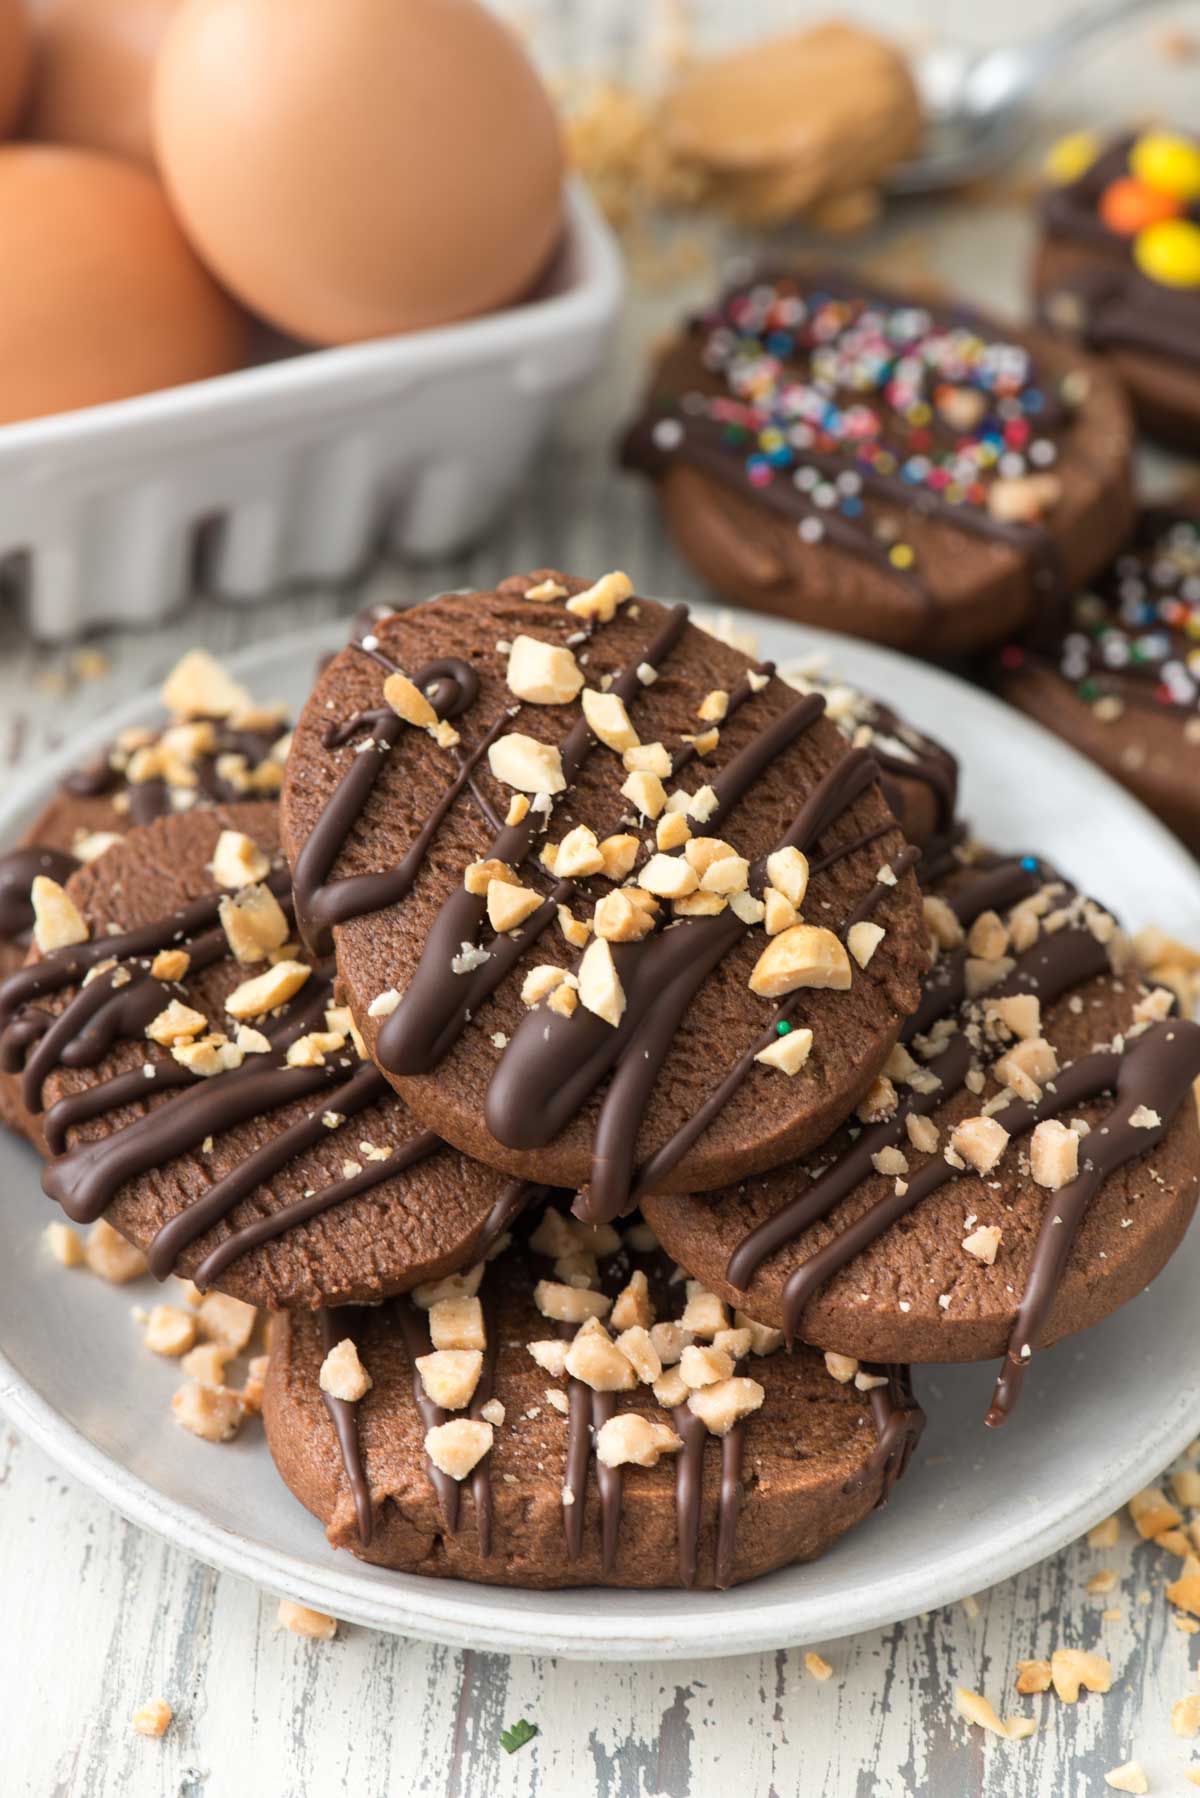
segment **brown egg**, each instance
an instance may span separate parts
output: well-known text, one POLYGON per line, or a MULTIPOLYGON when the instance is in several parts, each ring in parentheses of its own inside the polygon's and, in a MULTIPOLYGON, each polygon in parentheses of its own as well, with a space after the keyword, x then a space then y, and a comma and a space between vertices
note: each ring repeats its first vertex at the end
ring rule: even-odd
POLYGON ((8 136, 17 125, 27 93, 33 58, 33 38, 25 0, 0 0, 0 136, 8 136))
POLYGON ((0 423, 108 401, 225 372, 244 361, 247 333, 245 317, 200 264, 177 226, 157 180, 132 164, 91 151, 16 143, 0 148, 0 240, 5 246, 5 278, 0 284, 0 423))
POLYGON ((178 214, 204 259, 246 304, 288 332, 321 343, 345 342, 435 324, 494 308, 524 293, 545 266, 561 230, 562 154, 557 120, 544 88, 509 30, 473 0, 183 0, 166 36, 156 75, 154 113, 158 160, 178 214))
POLYGON ((165 27, 180 0, 38 0, 36 23, 37 54, 33 101, 27 129, 33 139, 102 149, 148 163, 153 161, 150 121, 152 71, 165 27))

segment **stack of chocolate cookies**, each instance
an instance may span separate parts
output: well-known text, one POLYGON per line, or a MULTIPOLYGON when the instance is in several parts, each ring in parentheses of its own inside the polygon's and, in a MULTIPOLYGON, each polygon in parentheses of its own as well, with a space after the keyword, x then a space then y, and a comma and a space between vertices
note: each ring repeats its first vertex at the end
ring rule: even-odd
POLYGON ((268 1443, 282 1477, 340 1547, 390 1568, 520 1585, 725 1586, 818 1554, 889 1496, 921 1434, 912 1363, 1000 1359, 988 1423, 1006 1423, 1037 1350, 1102 1318, 1156 1275, 1178 1244, 1196 1203, 1200 1026, 1178 1017, 1172 992, 1144 984, 1115 918, 1035 853, 1001 857, 969 843, 957 819, 954 757, 875 700, 808 677, 792 683, 610 573, 591 583, 545 570, 366 621, 323 670, 291 736, 197 657, 173 688, 173 723, 106 758, 105 816, 46 821, 13 863, 11 936, 30 935, 25 961, 0 986, 0 1075, 8 1114, 46 1156, 45 1190, 77 1224, 103 1219, 166 1274, 274 1312, 264 1403, 268 1443))

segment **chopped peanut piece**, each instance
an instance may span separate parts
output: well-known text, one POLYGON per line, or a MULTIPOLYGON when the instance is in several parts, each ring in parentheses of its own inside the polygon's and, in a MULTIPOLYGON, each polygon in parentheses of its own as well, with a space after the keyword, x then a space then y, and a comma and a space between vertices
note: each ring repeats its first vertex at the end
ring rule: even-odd
POLYGON ((844 991, 851 986, 851 967, 843 945, 833 932, 822 927, 800 924, 793 926, 770 940, 760 955, 749 980, 750 990, 763 997, 778 998, 802 987, 823 988, 844 991))
POLYGON ((162 1698, 149 1701, 136 1708, 132 1714, 131 1725, 135 1733, 148 1738, 161 1738, 169 1727, 174 1715, 172 1707, 162 1698))
POLYGON ((568 590, 559 583, 551 578, 547 578, 526 590, 524 598, 539 602, 546 602, 567 596, 568 590))
POLYGON ((408 676, 401 672, 396 671, 387 676, 383 688, 383 697, 389 708, 405 721, 416 728, 433 732, 439 723, 436 711, 428 699, 408 676))
POLYGON ((488 758, 491 773, 498 782, 525 793, 537 795, 552 795, 564 791, 566 786, 560 751, 557 747, 544 744, 524 733, 514 732, 502 736, 489 747, 488 758))
POLYGON ((712 1338, 719 1331, 729 1327, 728 1309, 718 1296, 704 1289, 695 1282, 689 1282, 689 1294, 679 1328, 696 1336, 712 1338))
POLYGON ((736 1376, 691 1392, 687 1400, 688 1408, 702 1421, 709 1432, 719 1436, 725 1436, 737 1421, 761 1407, 765 1397, 764 1389, 759 1382, 745 1376, 736 1376))
POLYGON ((1200 1573, 1185 1573, 1179 1579, 1167 1585, 1166 1594, 1169 1601, 1190 1614, 1200 1617, 1200 1573))
POLYGON ((691 1342, 691 1335, 675 1323, 666 1321, 651 1325, 649 1332, 652 1345, 664 1368, 676 1365, 680 1360, 683 1348, 691 1342))
POLYGON ((691 835, 690 826, 685 816, 680 812, 664 813, 658 820, 656 827, 656 846, 659 851, 666 852, 680 848, 688 842, 691 835))
POLYGON ((247 1345, 253 1332, 258 1315, 255 1307, 235 1297, 217 1292, 206 1294, 195 1312, 202 1335, 217 1342, 231 1355, 239 1354, 247 1345))
POLYGON ((261 1414, 269 1359, 267 1355, 252 1357, 249 1366, 248 1377, 240 1392, 240 1396, 245 1412, 249 1415, 261 1414))
POLYGON ((1019 1040, 1016 1045, 997 1061, 994 1068, 996 1078, 1026 1100, 1035 1102, 1041 1097, 1041 1089, 1058 1071, 1057 1055, 1052 1045, 1045 1039, 1039 1036, 1019 1040))
POLYGON ((625 997, 608 942, 598 937, 589 944, 580 962, 578 976, 579 999, 588 1010, 614 1027, 619 1024, 625 1008, 625 997))
POLYGON ((964 1720, 1005 1739, 1022 1739, 1033 1733, 1035 1726, 1031 1719, 1015 1717, 1002 1722, 990 1701, 967 1688, 957 1687, 955 1694, 956 1708, 964 1720))
POLYGON ((630 1363, 640 1381, 651 1385, 662 1375, 662 1362, 654 1348, 648 1329, 642 1325, 634 1324, 624 1329, 616 1338, 615 1345, 630 1363))
POLYGON ((481 1303, 476 1296, 465 1295, 438 1299, 429 1309, 429 1328, 432 1345, 435 1350, 483 1350, 487 1347, 485 1325, 481 1303))
POLYGON ((319 1374, 319 1389, 331 1397, 351 1403, 357 1402, 372 1388, 373 1380, 361 1362, 356 1343, 347 1336, 332 1346, 324 1357, 319 1374))
POLYGON ((802 905, 806 895, 810 872, 808 858, 796 848, 790 846, 770 853, 767 858, 767 876, 770 883, 798 910, 802 905))
POLYGON ((90 936, 89 928, 75 903, 59 883, 44 875, 35 875, 31 887, 31 901, 35 917, 33 937, 38 949, 44 953, 86 942, 90 936))
POLYGON ((626 889, 615 888, 598 902, 593 915, 593 929, 597 937, 610 942, 622 942, 640 940, 654 928, 654 916, 649 910, 637 904, 626 889))
POLYGON ((831 1351, 825 1351, 824 1358, 826 1369, 833 1378, 842 1384, 849 1384, 859 1372, 859 1361, 855 1358, 831 1351))
POLYGON ((679 1365, 680 1373, 685 1384, 691 1389, 699 1389, 727 1379, 734 1373, 734 1361, 726 1351, 716 1348, 715 1344, 710 1346, 691 1345, 683 1349, 679 1365))
POLYGON ((945 900, 937 896, 926 896, 923 901, 924 921, 939 948, 948 950, 958 947, 963 941, 963 928, 955 913, 945 900))
POLYGON ((538 1366, 554 1377, 562 1377, 566 1370, 566 1358, 568 1345, 566 1341, 552 1338, 535 1340, 526 1344, 527 1351, 538 1366))
POLYGON ((521 990, 521 1002, 531 1009, 569 978, 567 971, 556 964, 538 964, 526 974, 521 990))
POLYGON ((439 1406, 450 1411, 464 1409, 473 1398, 482 1370, 483 1360, 482 1351, 442 1349, 416 1359, 415 1364, 426 1395, 439 1406))
POLYGON ((146 1273, 147 1265, 145 1255, 116 1231, 103 1217, 91 1226, 83 1247, 83 1255, 89 1270, 113 1284, 123 1284, 146 1273))
POLYGON ((1095 1548, 1107 1548, 1116 1546, 1119 1539, 1119 1518, 1114 1514, 1093 1527, 1088 1533, 1087 1538, 1088 1546, 1095 1548))
POLYGON ((1147 1777, 1144 1770, 1138 1762, 1130 1761, 1108 1771, 1104 1774, 1105 1784, 1114 1790, 1132 1794, 1148 1794, 1150 1789, 1147 1777))
POLYGON ((559 705, 570 703, 577 697, 584 683, 584 676, 570 647, 549 644, 523 634, 513 639, 508 660, 506 678, 509 688, 518 699, 534 704, 559 705))
POLYGON ((1155 1539, 1164 1531, 1177 1527, 1182 1521, 1182 1513, 1156 1488, 1146 1488, 1134 1494, 1128 1506, 1131 1519, 1140 1536, 1144 1539, 1155 1539))
POLYGON ((702 874, 700 884, 703 892, 728 895, 748 889, 749 864, 746 858, 734 854, 716 859, 702 874))
POLYGON ((608 1419, 596 1433, 594 1445, 597 1458, 603 1465, 610 1467, 632 1464, 647 1467, 656 1466, 662 1454, 676 1452, 683 1446, 682 1440, 669 1426, 651 1421, 637 1412, 623 1412, 608 1419))
POLYGON ((667 803, 667 795, 661 779, 655 774, 644 771, 634 771, 628 775, 619 790, 622 796, 628 799, 640 815, 653 820, 659 817, 667 803))
POLYGON ((1179 1504, 1188 1508, 1200 1508, 1200 1471, 1193 1469, 1182 1469, 1175 1472, 1171 1478, 1172 1489, 1179 1504))
POLYGON ((634 1389, 638 1382, 638 1377, 631 1362, 612 1341, 598 1321, 593 1328, 582 1328, 569 1345, 565 1363, 567 1372, 597 1391, 622 1391, 634 1389))
POLYGON ((245 964, 263 960, 269 951, 280 947, 287 941, 289 932, 288 921, 274 893, 265 885, 253 885, 244 888, 235 895, 222 897, 219 908, 220 921, 229 946, 238 962, 245 964))
POLYGON ((695 892, 699 885, 699 878, 695 869, 685 857, 656 853, 647 861, 639 876, 639 885, 646 891, 656 896, 673 899, 695 892))
POLYGON ((53 1220, 43 1231, 43 1239, 54 1258, 61 1266, 72 1267, 84 1264, 85 1258, 84 1245, 77 1233, 67 1225, 53 1220))
POLYGON ((1077 1702, 1081 1688, 1096 1693, 1105 1693, 1110 1689, 1112 1676, 1111 1663, 1100 1655, 1075 1649, 1055 1650, 1051 1658, 1051 1675, 1054 1688, 1059 1698, 1066 1703, 1077 1702))
POLYGON ((501 934, 518 928, 543 902, 541 896, 534 890, 503 880, 493 879, 488 882, 486 903, 489 921, 496 932, 501 934))
POLYGON ((977 1227, 963 1239, 962 1246, 965 1251, 977 1260, 989 1266, 994 1265, 1002 1237, 1002 1232, 999 1226, 990 1225, 977 1227))
POLYGON ((642 771, 651 773, 665 780, 672 772, 672 759, 664 744, 657 741, 649 744, 633 744, 622 751, 622 764, 627 773, 642 771))
POLYGON ((425 1451, 436 1468, 457 1482, 463 1480, 492 1448, 494 1439, 493 1425, 481 1419, 456 1418, 428 1430, 424 1440, 425 1451))
POLYGON ((178 1424, 200 1439, 212 1442, 223 1442, 234 1438, 245 1416, 238 1394, 223 1387, 212 1387, 190 1380, 179 1388, 172 1398, 172 1411, 178 1424))
MULTIPOLYGON (((429 1310, 442 1300, 476 1296, 481 1285, 485 1264, 481 1261, 469 1268, 446 1276, 437 1281, 423 1283, 414 1288, 411 1297, 419 1308, 429 1310)), ((477 1343, 463 1346, 479 1346, 477 1343)), ((447 1346, 460 1346, 455 1343, 447 1346)))
POLYGON ((1049 1690, 1051 1683, 1051 1665, 1049 1660, 1036 1659, 1018 1660, 1017 1667, 1016 1690, 1022 1695, 1035 1695, 1049 1690))
POLYGON ((1182 1737, 1192 1739, 1200 1732, 1200 1695, 1190 1694, 1176 1702, 1171 1708, 1170 1721, 1173 1732, 1182 1737))
POLYGON ((186 1042, 208 1028, 208 1021, 204 1014, 195 1010, 174 998, 145 1028, 145 1035, 150 1039, 164 1046, 171 1046, 178 1042, 186 1042))
POLYGON ((873 921, 862 920, 853 924, 847 933, 847 946, 851 954, 860 967, 866 969, 876 950, 886 934, 884 928, 873 921))
POLYGON ((754 1060, 776 1069, 789 1076, 794 1076, 807 1063, 813 1044, 813 1033, 808 1027, 793 1027, 784 1036, 776 1036, 771 1043, 755 1054, 754 1060))
POLYGON ((284 960, 276 963, 266 971, 241 983, 226 999, 225 1010, 237 1020, 247 1020, 259 1017, 282 1005, 295 995, 309 978, 311 971, 309 965, 293 960, 284 960))
POLYGON ((220 1387, 224 1385, 226 1361, 231 1357, 218 1343, 203 1343, 192 1349, 183 1356, 181 1367, 185 1374, 205 1386, 220 1387))
POLYGON ((734 1321, 739 1330, 745 1330, 749 1336, 749 1352, 759 1356, 764 1356, 775 1352, 783 1345, 783 1331, 760 1323, 741 1310, 737 1308, 734 1321))
POLYGON ((617 1296, 611 1312, 611 1326, 619 1332, 638 1325, 648 1330, 654 1319, 654 1310, 649 1294, 646 1274, 639 1269, 632 1273, 628 1283, 617 1296))
POLYGON ((535 1304, 542 1315, 556 1321, 581 1323, 589 1317, 605 1317, 611 1309, 611 1300, 601 1293, 572 1287, 564 1284, 544 1280, 537 1283, 534 1294, 535 1304))
POLYGON ((720 1331, 713 1339, 713 1348, 725 1352, 735 1363, 750 1353, 752 1339, 750 1329, 743 1327, 720 1331))
POLYGON ((607 747, 619 753, 636 747, 640 740, 631 722, 623 699, 616 693, 583 688, 580 704, 589 729, 607 747))
POLYGON ((671 1409, 686 1402, 689 1394, 689 1389, 684 1382, 676 1366, 665 1370, 654 1384, 652 1389, 657 1402, 666 1409, 671 1409))
POLYGON ((167 1357, 182 1356, 192 1349, 197 1337, 197 1325, 195 1316, 189 1312, 163 1303, 152 1308, 147 1323, 143 1341, 152 1352, 167 1357))
POLYGON ((764 928, 768 937, 776 936, 799 922, 799 914, 793 904, 779 890, 769 885, 763 892, 764 914, 764 928))
POLYGON ((1055 1119, 1044 1119, 1036 1126, 1030 1141, 1030 1160, 1032 1177, 1038 1184, 1051 1191, 1056 1191, 1076 1178, 1078 1172, 1079 1138, 1075 1132, 1055 1119))
POLYGON ((875 1079, 856 1109, 856 1116, 864 1123, 880 1122, 895 1115, 898 1105, 898 1095, 894 1084, 888 1074, 881 1074, 875 1079))
POLYGON ((221 888, 237 890, 263 880, 270 873, 270 857, 245 833, 233 830, 223 830, 219 835, 212 859, 211 866, 214 878, 221 888))
POLYGON ((497 858, 491 857, 470 863, 464 871, 463 882, 465 890, 475 896, 485 896, 492 880, 512 880, 513 872, 509 865, 497 858))
POLYGON ((227 1039, 222 1033, 214 1033, 194 1041, 174 1044, 171 1049, 172 1057, 191 1072, 201 1077, 211 1078, 240 1067, 244 1059, 244 1050, 227 1039))
POLYGON ((579 825, 570 831, 557 846, 554 870, 557 879, 576 879, 585 878, 604 871, 604 859, 595 833, 586 825, 579 825))
POLYGON ((567 600, 566 610, 577 616, 603 623, 611 622, 619 606, 632 595, 633 589, 627 575, 619 571, 613 571, 603 576, 589 588, 567 600))
POLYGON ((923 1153, 933 1153, 937 1148, 940 1138, 940 1131, 930 1118, 910 1111, 905 1120, 906 1133, 913 1147, 923 1153))
POLYGON ((324 1065, 327 1054, 334 1053, 345 1046, 345 1036, 342 1032, 326 1031, 322 1032, 310 1032, 298 1038, 289 1045, 286 1055, 287 1066, 316 1067, 324 1065))
POLYGON ((223 719, 242 711, 252 705, 250 695, 232 679, 207 650, 197 648, 186 652, 167 677, 161 690, 162 704, 173 717, 181 719, 223 719))
POLYGON ((721 895, 701 891, 672 900, 672 912, 674 917, 716 916, 728 907, 728 899, 721 895))
POLYGON ((951 1145, 955 1152, 980 1174, 989 1173, 998 1163, 1009 1141, 1009 1134, 993 1117, 975 1116, 964 1120, 951 1132, 951 1145))
POLYGON ((633 868, 640 847, 638 838, 630 833, 618 833, 607 837, 600 841, 599 850, 602 860, 602 871, 609 880, 618 881, 624 879, 633 868))
POLYGON ((997 1020, 1014 1036, 1020 1039, 1035 1038, 1041 1034, 1040 1002, 1035 994, 1018 994, 987 1002, 985 1009, 985 1015, 989 1021, 997 1020))
POLYGON ((966 943, 971 955, 987 959, 997 959, 1003 955, 1009 946, 1009 933, 999 915, 993 910, 986 910, 975 918, 967 934, 966 943))
POLYGON ((336 1636, 338 1626, 336 1618, 283 1598, 279 1603, 277 1615, 277 1626, 306 1639, 328 1641, 336 1636))
POLYGON ((557 907, 558 924, 564 938, 572 947, 581 948, 585 946, 591 932, 591 926, 586 922, 575 918, 567 905, 559 903, 557 907))
POLYGON ((187 951, 180 949, 160 950, 151 961, 150 972, 153 978, 169 982, 178 982, 184 979, 190 966, 190 956, 187 951))

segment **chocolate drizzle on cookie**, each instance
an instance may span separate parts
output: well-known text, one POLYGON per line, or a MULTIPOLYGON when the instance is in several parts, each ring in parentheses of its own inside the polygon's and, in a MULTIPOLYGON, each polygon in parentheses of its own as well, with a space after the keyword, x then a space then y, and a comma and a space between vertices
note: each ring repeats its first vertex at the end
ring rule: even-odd
MULTIPOLYGON (((584 1552, 590 1470, 595 1469, 601 1567, 609 1577, 617 1568, 623 1505, 623 1469, 593 1458, 594 1441, 606 1422, 619 1414, 616 1392, 595 1390, 568 1373, 565 1448, 562 1494, 564 1540, 569 1561, 578 1562, 584 1552)), ((877 1505, 884 1504, 907 1465, 924 1425, 924 1414, 914 1398, 907 1368, 865 1368, 874 1383, 868 1397, 877 1442, 863 1466, 845 1484, 847 1495, 878 1487, 877 1505)), ((672 1424, 681 1441, 674 1474, 679 1583, 691 1588, 699 1577, 706 1451, 710 1433, 701 1419, 684 1403, 670 1410, 672 1424)), ((737 1420, 719 1442, 713 1582, 721 1590, 733 1583, 736 1570, 738 1521, 744 1500, 744 1465, 752 1417, 737 1420)), ((425 1312, 406 1297, 389 1301, 380 1315, 395 1320, 411 1372, 412 1396, 425 1434, 445 1423, 450 1415, 427 1395, 416 1361, 431 1352, 431 1335, 425 1312)), ((356 1511, 359 1542, 366 1547, 371 1541, 370 1492, 358 1430, 357 1405, 325 1396, 356 1511)), ((480 1553, 485 1558, 504 1546, 494 1542, 490 1451, 469 1474, 480 1553)), ((483 1294, 486 1346, 480 1378, 465 1415, 478 1419, 494 1394, 500 1327, 486 1305, 486 1271, 483 1294)), ((446 1530, 453 1535, 461 1528, 461 1484, 440 1470, 426 1455, 425 1463, 446 1530)), ((344 1328, 341 1313, 320 1313, 323 1355, 352 1330, 353 1307, 344 1328)), ((575 1324, 559 1323, 557 1335, 569 1343, 578 1332, 575 1324)))
MULTIPOLYGON (((57 1099, 44 1117, 44 1131, 53 1159, 43 1172, 43 1186, 75 1222, 90 1223, 103 1215, 124 1184, 201 1147, 213 1135, 299 1100, 320 1095, 321 1105, 277 1133, 160 1227, 147 1248, 150 1269, 159 1280, 168 1277, 189 1247, 336 1129, 391 1094, 378 1070, 346 1053, 329 1055, 319 1066, 288 1065, 288 1048, 322 1022, 333 997, 330 979, 318 968, 297 995, 263 1024, 269 1047, 222 1073, 204 1078, 166 1055, 57 1099), (105 1136, 68 1147, 69 1133, 83 1123, 159 1097, 163 1100, 105 1136)), ((43 1084, 57 1068, 94 1068, 120 1042, 143 1042, 146 1026, 169 1005, 186 999, 185 985, 153 975, 150 958, 167 947, 186 949, 189 976, 228 956, 229 943, 217 920, 222 894, 211 894, 184 905, 161 920, 53 952, 26 966, 0 985, 0 1018, 9 1019, 0 1041, 0 1068, 21 1076, 24 1105, 35 1115, 43 1111, 43 1084), (77 987, 57 1016, 34 1002, 77 987)), ((249 1251, 382 1184, 445 1147, 434 1133, 420 1130, 411 1139, 227 1234, 195 1268, 195 1283, 206 1288, 249 1251)), ((469 1246, 483 1255, 540 1189, 510 1181, 469 1246)), ((286 872, 277 869, 266 882, 290 911, 286 872)))
MULTIPOLYGON (((924 1075, 881 1121, 868 1124, 814 1176, 803 1190, 745 1237, 730 1257, 725 1277, 743 1293, 763 1261, 832 1213, 839 1202, 876 1173, 876 1156, 905 1142, 908 1118, 928 1116, 1005 1050, 1004 1040, 990 1040, 970 1019, 1009 998, 1029 993, 1045 1006, 1110 968, 1105 931, 1095 932, 1085 911, 1075 920, 1067 907, 1059 928, 1042 935, 973 1001, 968 998, 967 947, 961 946, 938 958, 927 982, 922 1004, 901 1033, 906 1044, 934 1033, 924 1075), (959 1021, 942 1037, 935 1032, 957 1013, 959 1021)), ((1200 1071, 1200 1026, 1174 1018, 1130 1032, 1113 1047, 1086 1055, 1049 1076, 1039 1096, 987 1109, 1010 1138, 1024 1138, 1040 1123, 1113 1091, 1115 1108, 1082 1141, 1080 1174, 1074 1182, 1051 1195, 988 1423, 1005 1422, 1047 1317, 1079 1224, 1104 1182, 1120 1166, 1157 1146, 1200 1071), (1130 1125, 1129 1117, 1142 1111, 1155 1120, 1153 1127, 1130 1125)), ((971 1167, 939 1149, 909 1178, 901 1180, 790 1273, 783 1294, 784 1329, 790 1341, 797 1334, 806 1305, 827 1281, 931 1193, 971 1167)), ((987 912, 1030 898, 1043 886, 1044 872, 1034 857, 991 866, 949 902, 960 923, 966 926, 987 912)))
POLYGON ((696 467, 792 522, 805 543, 827 542, 885 569, 926 613, 933 607, 913 549, 895 518, 896 506, 1021 551, 1041 586, 1053 586, 1058 562, 1052 537, 1040 521, 1017 522, 988 501, 995 482, 1051 467, 1069 413, 1062 399, 1040 379, 1030 352, 969 309, 920 303, 831 271, 799 275, 766 273, 732 289, 687 327, 694 379, 681 391, 671 362, 623 446, 626 463, 659 478, 677 461, 696 467))
POLYGON ((0 854, 0 938, 22 945, 27 942, 33 930, 34 914, 30 895, 33 881, 38 875, 47 876, 62 885, 80 865, 76 857, 63 851, 32 844, 0 854))

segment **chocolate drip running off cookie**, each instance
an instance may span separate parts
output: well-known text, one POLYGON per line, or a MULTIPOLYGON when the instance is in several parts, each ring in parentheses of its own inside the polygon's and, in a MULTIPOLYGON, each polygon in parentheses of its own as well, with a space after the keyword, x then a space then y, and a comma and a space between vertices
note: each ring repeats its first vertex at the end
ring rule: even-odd
MULTIPOLYGON (((335 1429, 343 1468, 354 1504, 357 1546, 372 1559, 388 1482, 395 1479, 394 1450, 387 1450, 385 1482, 369 1477, 370 1448, 363 1450, 363 1406, 370 1410, 369 1441, 380 1441, 400 1389, 399 1364, 391 1368, 396 1342, 403 1344, 404 1378, 424 1436, 453 1416, 428 1396, 416 1362, 432 1350, 427 1314, 406 1298, 369 1313, 321 1313, 321 1356, 346 1336, 355 1342, 374 1385, 356 1404, 323 1396, 335 1429)), ((755 1413, 740 1419, 717 1442, 715 1493, 706 1499, 709 1430, 684 1403, 666 1414, 681 1441, 672 1477, 678 1584, 691 1587, 700 1580, 702 1533, 711 1529, 712 1566, 703 1583, 725 1588, 739 1578, 738 1521, 746 1499, 746 1469, 757 1462, 755 1413)), ((561 1454, 562 1553, 568 1570, 593 1557, 602 1578, 623 1584, 622 1549, 626 1468, 593 1457, 595 1439, 608 1421, 627 1410, 617 1392, 597 1390, 567 1373, 561 1454), (598 1512, 589 1527, 589 1475, 594 1466, 598 1512)), ((514 1399, 513 1378, 526 1367, 523 1336, 530 1324, 515 1325, 513 1306, 520 1287, 529 1295, 534 1274, 525 1250, 514 1248, 484 1272, 481 1299, 486 1342, 480 1379, 464 1414, 478 1420, 499 1396, 505 1420, 494 1425, 497 1443, 470 1472, 479 1561, 513 1555, 516 1546, 494 1530, 495 1494, 491 1469, 502 1431, 521 1432, 534 1418, 552 1418, 559 1406, 528 1409, 514 1399)), ((841 1487, 842 1498, 884 1503, 907 1464, 924 1424, 906 1368, 864 1368, 875 1443, 841 1487)), ((436 1500, 441 1528, 455 1540, 461 1528, 461 1484, 422 1454, 436 1500)), ((279 1381, 305 1377, 298 1369, 280 1370, 295 1359, 295 1343, 290 1332, 273 1373, 266 1417, 272 1450, 281 1461, 279 1381)), ((766 1386, 764 1418, 775 1404, 774 1372, 786 1373, 789 1385, 799 1372, 791 1359, 769 1355, 738 1367, 739 1376, 760 1375, 766 1386)), ((661 1257, 636 1254, 633 1260, 650 1275, 659 1302, 666 1303, 673 1288, 661 1257)), ((811 1351, 805 1350, 816 1386, 853 1412, 852 1398, 835 1385, 811 1351)), ((805 1454, 805 1412, 786 1413, 771 1430, 797 1430, 805 1454)), ((614 1290, 628 1277, 629 1263, 623 1254, 620 1273, 605 1273, 604 1287, 614 1290)), ((576 1336, 576 1325, 560 1322, 550 1333, 569 1344, 576 1336)), ((629 1408, 642 1414, 652 1395, 635 1391, 628 1396, 629 1408)), ((655 1569, 647 1569, 635 1583, 655 1583, 655 1569)), ((421 1294, 423 1305, 437 1302, 439 1289, 421 1294)), ((415 1499, 410 1492, 398 1501, 410 1511, 415 1499)), ((537 1493, 528 1488, 525 1502, 538 1505, 537 1493)), ((552 1465, 537 1469, 555 1479, 552 1465)))

